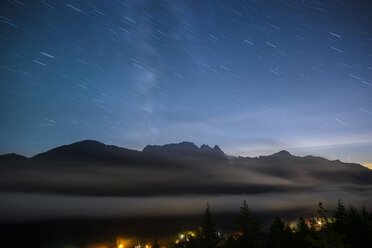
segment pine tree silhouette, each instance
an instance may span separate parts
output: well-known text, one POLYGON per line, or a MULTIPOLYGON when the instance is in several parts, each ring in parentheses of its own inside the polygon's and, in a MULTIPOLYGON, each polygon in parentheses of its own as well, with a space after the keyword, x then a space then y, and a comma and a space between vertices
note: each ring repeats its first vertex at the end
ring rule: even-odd
POLYGON ((200 247, 207 248, 215 248, 218 241, 218 237, 216 229, 213 220, 213 216, 208 203, 207 207, 204 213, 203 218, 201 222, 200 227, 198 238, 200 246, 200 247))
POLYGON ((251 248, 261 247, 261 237, 262 239, 261 227, 260 223, 254 218, 253 217, 250 209, 248 206, 247 202, 244 200, 240 208, 240 215, 237 217, 236 222, 238 226, 238 231, 242 234, 237 238, 237 243, 238 247, 251 248))
POLYGON ((291 229, 285 225, 285 223, 277 216, 274 220, 269 229, 269 233, 267 241, 267 246, 270 248, 278 248, 293 247, 293 242, 291 229))
POLYGON ((295 242, 294 240, 295 247, 307 248, 310 247, 310 242, 309 244, 308 240, 311 234, 311 230, 307 224, 302 216, 300 216, 300 217, 295 228, 294 238, 295 242))

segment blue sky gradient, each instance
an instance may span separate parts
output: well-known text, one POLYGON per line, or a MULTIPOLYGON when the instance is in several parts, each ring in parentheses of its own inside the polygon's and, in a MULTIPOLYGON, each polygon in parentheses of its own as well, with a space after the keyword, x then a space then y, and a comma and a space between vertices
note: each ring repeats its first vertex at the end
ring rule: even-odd
POLYGON ((53 147, 85 139, 91 139, 128 148, 141 149, 148 144, 167 144, 186 140, 199 144, 217 144, 228 154, 254 156, 273 153, 279 150, 286 149, 297 155, 313 154, 332 159, 368 164, 372 163, 372 43, 372 4, 368 1, 163 1, 130 0, 48 1, 1 1, 0 9, 0 153, 14 152, 30 156, 53 147))

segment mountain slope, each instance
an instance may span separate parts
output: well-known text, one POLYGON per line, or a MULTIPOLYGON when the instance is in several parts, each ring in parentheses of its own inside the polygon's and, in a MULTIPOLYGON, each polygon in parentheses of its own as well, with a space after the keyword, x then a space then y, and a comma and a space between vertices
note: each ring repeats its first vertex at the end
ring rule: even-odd
POLYGON ((111 161, 132 156, 138 155, 138 151, 128 149, 110 145, 106 145, 97 141, 91 140, 86 140, 78 142, 71 144, 58 147, 32 157, 32 159, 39 160, 107 160, 111 161))
POLYGON ((184 142, 159 146, 146 146, 141 152, 104 144, 96 141, 87 140, 55 148, 28 159, 18 155, 0 155, 0 191, 15 192, 39 192, 86 195, 120 196, 159 195, 216 194, 258 194, 274 192, 298 192, 318 189, 325 190, 330 187, 351 190, 369 190, 372 186, 372 171, 358 164, 345 163, 312 156, 300 157, 291 155, 288 151, 281 151, 272 155, 252 158, 248 157, 227 157, 218 146, 211 147, 207 145, 197 146, 190 142, 184 142))

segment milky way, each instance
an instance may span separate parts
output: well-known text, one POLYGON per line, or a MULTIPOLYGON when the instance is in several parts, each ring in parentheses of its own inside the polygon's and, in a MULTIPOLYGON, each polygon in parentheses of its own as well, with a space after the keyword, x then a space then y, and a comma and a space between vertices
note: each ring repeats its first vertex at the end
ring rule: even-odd
POLYGON ((30 156, 53 147, 88 138, 139 150, 147 144, 161 144, 186 140, 201 144, 217 144, 230 154, 255 155, 266 154, 285 149, 300 155, 311 154, 360 163, 372 163, 372 63, 372 4, 368 1, 157 1, 137 0, 95 1, 8 1, 0 2, 0 153, 15 152, 30 156))

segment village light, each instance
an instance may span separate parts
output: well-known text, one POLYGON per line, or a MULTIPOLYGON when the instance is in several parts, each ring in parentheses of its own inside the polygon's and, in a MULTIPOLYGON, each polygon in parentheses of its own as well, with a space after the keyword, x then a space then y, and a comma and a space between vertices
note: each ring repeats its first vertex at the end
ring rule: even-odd
MULTIPOLYGON (((122 238, 117 238, 116 244, 118 245, 115 247, 120 248, 124 248, 126 243, 126 241, 122 238)), ((126 246, 128 246, 127 244, 126 246)))

